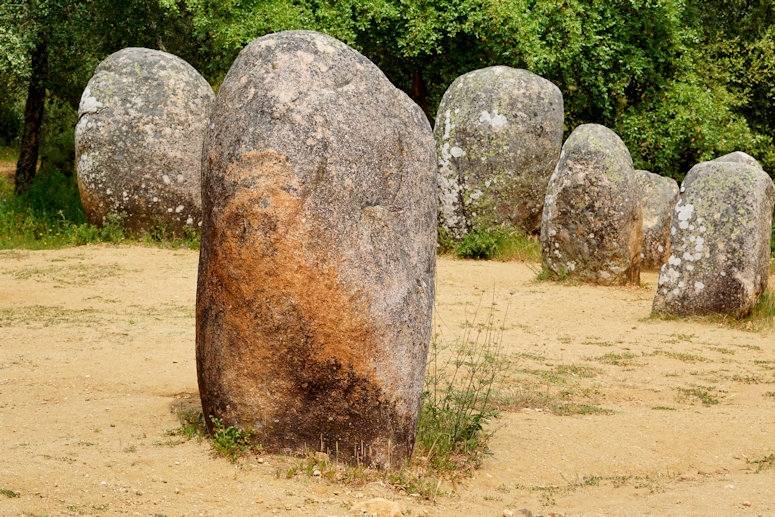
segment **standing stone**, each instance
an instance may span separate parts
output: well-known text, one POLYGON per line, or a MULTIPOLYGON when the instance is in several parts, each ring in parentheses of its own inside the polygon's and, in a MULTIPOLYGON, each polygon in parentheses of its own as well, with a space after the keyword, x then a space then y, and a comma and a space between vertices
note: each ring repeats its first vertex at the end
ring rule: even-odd
POLYGON ((619 137, 608 128, 595 124, 585 124, 576 128, 564 144, 560 159, 548 185, 541 228, 542 266, 554 276, 570 276, 581 281, 606 285, 638 284, 640 280, 640 254, 642 242, 642 217, 640 193, 629 152, 619 137))
POLYGON ((635 175, 641 190, 643 221, 643 241, 641 255, 641 269, 658 270, 668 259, 670 255, 670 227, 673 210, 678 200, 679 194, 679 188, 677 183, 674 179, 662 176, 643 170, 635 170, 635 175))
POLYGON ((718 162, 726 162, 741 163, 754 166, 761 169, 762 168, 758 161, 754 158, 746 153, 739 151, 735 151, 712 160, 718 162))
POLYGON ((486 229, 495 225, 505 224, 533 233, 538 233, 547 183, 557 162, 562 144, 564 113, 562 93, 554 84, 528 71, 504 66, 495 66, 468 73, 456 79, 445 93, 438 109, 434 131, 439 164, 439 222, 441 232, 457 239, 473 228, 486 229))
POLYGON ((680 315, 702 315, 714 313, 742 317, 753 309, 768 285, 772 213, 775 200, 775 186, 761 167, 740 162, 715 160, 698 164, 690 170, 681 186, 681 196, 675 207, 671 227, 671 256, 660 272, 658 288, 653 304, 654 312, 680 315))
POLYGON ((79 108, 79 119, 75 132, 77 176, 82 203, 90 223, 101 226, 112 216, 121 217, 125 228, 132 233, 148 233, 160 225, 178 235, 186 227, 195 227, 201 224, 201 151, 210 109, 214 99, 212 88, 198 72, 182 59, 164 52, 142 48, 126 48, 107 57, 97 68, 83 93, 79 108))
POLYGON ((344 461, 382 466, 397 465, 410 456, 416 434, 430 334, 434 292, 437 209, 435 191, 436 158, 431 128, 419 107, 392 85, 375 65, 350 47, 328 36, 308 31, 288 31, 265 36, 245 46, 227 74, 216 101, 204 150, 203 201, 204 218, 197 296, 197 370, 204 414, 222 419, 224 425, 253 430, 255 441, 274 454, 322 450, 344 461))

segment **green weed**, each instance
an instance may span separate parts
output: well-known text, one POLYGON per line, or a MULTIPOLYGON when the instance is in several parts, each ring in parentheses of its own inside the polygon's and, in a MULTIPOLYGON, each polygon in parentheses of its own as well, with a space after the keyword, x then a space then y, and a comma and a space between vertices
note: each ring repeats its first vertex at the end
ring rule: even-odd
POLYGON ((454 252, 458 258, 483 260, 481 259, 516 260, 534 262, 540 262, 540 243, 534 238, 527 235, 523 231, 509 228, 499 227, 491 230, 475 229, 466 234, 460 242, 455 245, 454 252))
POLYGON ((763 470, 775 467, 775 454, 771 454, 758 460, 747 460, 747 464, 753 464, 758 465, 754 473, 758 473, 763 470))
POLYGON ((494 308, 491 306, 483 322, 479 323, 476 319, 482 309, 481 302, 472 316, 466 315, 465 331, 459 340, 449 345, 440 344, 438 335, 432 340, 428 364, 425 389, 423 395, 416 446, 416 456, 421 457, 436 471, 443 474, 458 471, 465 472, 477 467, 487 450, 487 442, 492 434, 484 429, 490 419, 498 414, 492 406, 491 397, 494 385, 501 375, 505 362, 501 357, 501 347, 503 328, 496 323, 494 308), (441 354, 451 347, 449 359, 443 360, 441 354))
POLYGON ((623 353, 621 354, 609 353, 598 357, 594 359, 605 364, 625 367, 632 366, 638 364, 635 360, 635 355, 631 353, 623 353))
POLYGON ((653 356, 660 355, 674 359, 684 362, 692 363, 699 362, 706 362, 709 360, 703 357, 693 354, 688 353, 674 352, 657 349, 650 354, 653 356))
POLYGON ((678 400, 691 402, 691 400, 696 399, 701 402, 703 406, 708 406, 720 404, 720 398, 723 397, 723 392, 717 389, 713 386, 698 386, 691 388, 677 388, 678 394, 678 400))
POLYGON ((250 451, 260 452, 262 450, 261 446, 252 444, 253 431, 249 430, 245 430, 232 426, 226 427, 221 419, 212 416, 210 417, 213 427, 212 438, 213 442, 212 444, 214 449, 217 453, 234 461, 240 456, 250 451))
POLYGON ((20 494, 19 493, 9 489, 0 489, 0 494, 4 495, 9 498, 15 498, 20 496, 20 494))

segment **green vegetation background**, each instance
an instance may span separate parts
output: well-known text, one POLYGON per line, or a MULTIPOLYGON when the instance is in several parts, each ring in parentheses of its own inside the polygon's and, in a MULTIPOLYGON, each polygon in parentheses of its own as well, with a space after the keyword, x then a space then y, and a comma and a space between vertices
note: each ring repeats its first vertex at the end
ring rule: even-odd
MULTIPOLYGON (((680 180, 693 164, 739 149, 756 157, 768 172, 775 171, 775 10, 772 0, 337 0, 149 0, 122 2, 103 0, 0 0, 0 148, 11 161, 33 145, 29 135, 40 134, 40 169, 32 183, 16 189, 23 196, 13 195, 13 186, 0 181, 0 231, 2 248, 16 245, 6 231, 14 227, 37 237, 41 247, 122 236, 109 227, 101 236, 86 225, 74 182, 73 135, 80 95, 98 63, 109 54, 127 46, 157 48, 181 56, 198 69, 217 90, 233 59, 246 43, 269 32, 290 29, 310 29, 328 33, 357 48, 378 65, 392 82, 409 94, 433 120, 441 95, 457 76, 475 69, 498 64, 528 69, 556 83, 564 95, 567 134, 580 123, 597 122, 617 131, 629 148, 636 166, 680 180), (36 129, 29 101, 41 97, 43 118, 36 129)), ((168 238, 161 227, 151 239, 168 238)))

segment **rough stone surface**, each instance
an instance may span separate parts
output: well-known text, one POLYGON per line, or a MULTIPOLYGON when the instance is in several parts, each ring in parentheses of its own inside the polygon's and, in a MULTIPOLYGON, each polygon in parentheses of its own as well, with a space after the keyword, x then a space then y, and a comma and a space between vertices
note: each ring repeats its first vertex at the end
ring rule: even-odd
POLYGON ((538 233, 547 183, 558 160, 562 144, 564 113, 562 93, 554 84, 528 71, 504 66, 496 66, 471 72, 456 79, 445 93, 438 109, 434 131, 439 164, 439 230, 456 239, 474 228, 484 228, 505 223, 532 233, 538 233))
POLYGON ((348 46, 328 36, 309 31, 289 31, 260 37, 241 51, 219 90, 204 151, 203 202, 204 217, 197 299, 197 367, 204 414, 222 418, 226 425, 255 430, 255 440, 270 452, 303 453, 320 449, 345 461, 396 466, 410 455, 415 438, 431 324, 434 295, 436 232, 436 159, 432 131, 420 108, 390 83, 375 65, 348 46))
POLYGON ((719 162, 726 162, 741 163, 754 166, 761 169, 762 168, 758 161, 754 158, 746 153, 739 151, 735 151, 724 155, 713 160, 719 162))
POLYGON ((670 255, 670 227, 673 210, 678 200, 679 194, 679 187, 675 180, 643 170, 635 170, 635 175, 641 190, 643 221, 643 241, 641 255, 641 269, 658 270, 668 259, 670 255))
POLYGON ((740 162, 716 160, 697 164, 690 170, 681 186, 681 196, 675 207, 671 225, 671 256, 660 272, 658 289, 653 304, 654 312, 680 315, 702 315, 715 313, 741 317, 749 313, 765 290, 768 282, 772 217, 775 189, 771 180, 760 167, 740 162))
POLYGON ((642 242, 642 217, 640 192, 629 152, 619 137, 608 128, 595 124, 585 124, 575 129, 563 146, 561 156, 548 185, 541 228, 542 266, 555 276, 570 276, 581 281, 606 285, 638 284, 640 277, 640 254, 642 242))
POLYGON ((201 222, 201 151, 209 113, 214 97, 211 87, 197 71, 182 59, 160 51, 141 48, 126 48, 109 56, 99 65, 84 91, 79 105, 79 119, 75 132, 77 176, 81 198, 89 223, 103 225, 110 214, 124 217, 124 226, 132 233, 149 232, 159 225, 178 234, 187 226, 198 226, 201 222))

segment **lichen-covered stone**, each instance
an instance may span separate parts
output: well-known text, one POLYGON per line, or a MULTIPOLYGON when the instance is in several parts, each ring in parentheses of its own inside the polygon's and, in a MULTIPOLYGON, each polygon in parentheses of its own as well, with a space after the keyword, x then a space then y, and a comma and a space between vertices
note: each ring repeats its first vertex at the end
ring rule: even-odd
POLYGON ((668 259, 670 255, 670 227, 673 210, 678 200, 679 194, 679 188, 677 183, 674 179, 662 176, 643 170, 635 170, 635 175, 641 190, 643 221, 643 241, 641 255, 641 269, 658 270, 668 259))
POLYGON ((712 160, 719 162, 726 162, 741 163, 754 166, 761 169, 762 168, 759 162, 754 158, 746 153, 739 151, 735 151, 712 160))
POLYGON ((142 48, 126 48, 109 56, 99 65, 84 91, 79 105, 79 119, 75 132, 77 176, 82 203, 89 222, 100 226, 105 223, 110 215, 123 218, 124 227, 132 233, 144 233, 162 227, 179 235, 185 227, 197 227, 201 222, 201 150, 210 109, 215 97, 211 87, 197 71, 182 59, 164 52, 142 48))
POLYGON ((529 233, 537 233, 540 227, 542 208, 548 180, 557 162, 562 144, 564 115, 562 94, 554 84, 528 71, 504 66, 495 66, 468 73, 456 79, 445 93, 438 109, 434 131, 439 163, 438 183, 440 231, 457 239, 472 229, 504 224, 523 229, 529 233))
POLYGON ((431 128, 419 107, 392 85, 375 65, 344 43, 316 32, 290 31, 264 36, 242 49, 219 90, 204 151, 203 200, 204 217, 197 298, 197 368, 204 414, 223 419, 225 425, 254 430, 254 439, 269 451, 295 453, 322 449, 345 461, 397 466, 410 455, 415 438, 430 334, 434 291, 436 232, 436 156, 431 128))
POLYGON ((671 225, 671 256, 661 269, 658 287, 653 304, 654 312, 680 315, 702 315, 715 313, 741 317, 749 313, 757 303, 768 282, 773 203, 775 203, 775 186, 761 167, 740 162, 715 160, 698 164, 690 170, 682 184, 680 198, 675 207, 671 225))
POLYGON ((640 254, 642 242, 642 215, 640 191, 634 172, 631 157, 625 145, 613 131, 598 124, 585 124, 576 128, 564 144, 558 164, 549 181, 543 213, 541 232, 542 264, 554 276, 569 276, 580 281, 607 285, 638 284, 640 276, 640 254))

